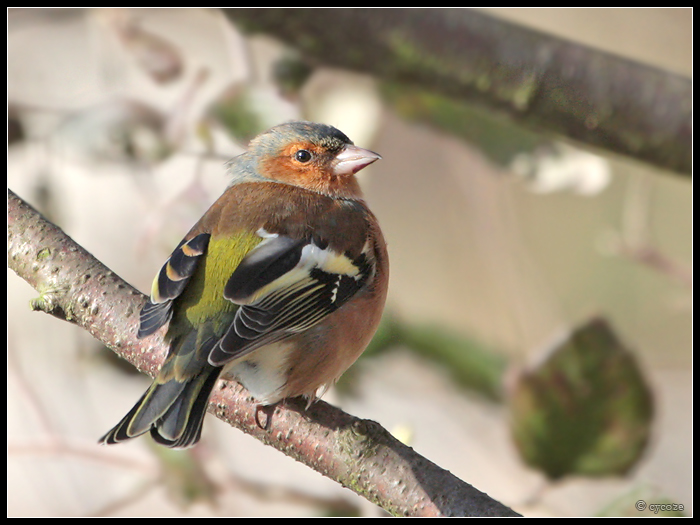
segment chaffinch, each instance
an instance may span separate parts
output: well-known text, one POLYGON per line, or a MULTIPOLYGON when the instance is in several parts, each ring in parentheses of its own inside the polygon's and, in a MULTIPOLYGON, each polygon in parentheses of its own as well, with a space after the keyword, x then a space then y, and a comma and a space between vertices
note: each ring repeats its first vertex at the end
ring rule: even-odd
POLYGON ((381 157, 377 154, 354 145, 342 132, 328 125, 299 121, 276 126, 252 140, 247 151, 228 163, 233 182, 183 239, 154 279, 150 299, 141 310, 138 338, 149 336, 168 323, 166 335, 170 351, 156 379, 132 410, 99 441, 111 445, 149 432, 156 442, 172 448, 188 448, 199 440, 210 394, 219 376, 239 381, 264 408, 290 397, 305 396, 310 402, 320 397, 361 354, 377 329, 385 302, 388 282, 388 255, 380 226, 365 202, 354 174, 381 157))

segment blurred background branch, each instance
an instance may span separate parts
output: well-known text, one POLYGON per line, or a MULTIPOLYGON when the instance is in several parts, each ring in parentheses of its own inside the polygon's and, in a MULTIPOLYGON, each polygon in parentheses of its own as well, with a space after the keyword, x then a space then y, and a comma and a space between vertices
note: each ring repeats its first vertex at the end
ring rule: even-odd
POLYGON ((504 21, 470 9, 246 9, 224 8, 224 14, 244 31, 268 33, 294 46, 310 61, 371 74, 383 81, 427 90, 461 102, 469 102, 506 115, 525 126, 649 163, 690 177, 692 165, 692 88, 690 79, 504 21))

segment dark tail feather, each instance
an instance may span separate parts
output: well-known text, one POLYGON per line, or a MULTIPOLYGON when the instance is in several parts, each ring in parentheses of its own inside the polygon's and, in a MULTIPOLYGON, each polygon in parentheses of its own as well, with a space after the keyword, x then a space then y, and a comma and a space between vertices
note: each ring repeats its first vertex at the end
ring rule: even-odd
POLYGON ((189 448, 198 442, 200 438, 209 398, 222 369, 218 367, 213 369, 210 373, 203 378, 201 387, 190 391, 189 384, 182 396, 173 404, 165 415, 150 430, 152 438, 159 444, 172 448, 189 448))
POLYGON ((188 381, 182 382, 174 380, 161 384, 154 382, 137 403, 119 423, 98 441, 102 444, 116 444, 134 438, 149 431, 157 443, 172 448, 186 448, 194 445, 199 440, 210 394, 222 369, 210 366, 188 381))

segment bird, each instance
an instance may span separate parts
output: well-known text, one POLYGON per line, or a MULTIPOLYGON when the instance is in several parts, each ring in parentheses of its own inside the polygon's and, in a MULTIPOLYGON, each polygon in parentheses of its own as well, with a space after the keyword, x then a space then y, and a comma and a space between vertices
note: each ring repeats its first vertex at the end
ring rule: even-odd
POLYGON ((138 338, 148 337, 167 325, 165 338, 170 350, 153 383, 123 419, 100 439, 100 444, 117 444, 149 432, 155 443, 174 449, 188 448, 199 442, 210 395, 219 377, 238 381, 256 400, 258 408, 273 407, 287 398, 304 397, 310 406, 357 360, 375 334, 386 302, 389 274, 387 245, 375 215, 369 209, 355 174, 382 157, 378 153, 356 146, 343 132, 330 125, 305 121, 292 121, 274 126, 251 140, 245 152, 227 162, 230 184, 180 242, 155 277, 148 300, 140 311, 138 338))

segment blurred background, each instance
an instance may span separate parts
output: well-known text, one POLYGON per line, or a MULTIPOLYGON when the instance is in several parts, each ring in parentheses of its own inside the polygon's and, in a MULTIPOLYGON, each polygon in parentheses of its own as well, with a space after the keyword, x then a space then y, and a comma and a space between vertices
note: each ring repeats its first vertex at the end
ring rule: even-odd
MULTIPOLYGON (((527 516, 641 515, 634 503, 678 503, 692 516, 692 308, 691 179, 629 159, 503 126, 483 110, 459 109, 476 130, 472 137, 454 133, 397 86, 388 86, 372 76, 317 64, 269 35, 245 33, 216 9, 10 9, 8 16, 8 186, 129 283, 144 292, 174 246, 228 184, 223 163, 243 151, 249 138, 280 121, 301 118, 335 125, 360 146, 379 152, 384 159, 360 173, 366 200, 379 219, 388 242, 391 262, 390 295, 383 324, 370 349, 324 399, 359 417, 373 419, 436 464, 527 516), (528 139, 515 149, 513 136, 528 139)), ((150 382, 77 327, 29 310, 28 302, 38 294, 8 269, 8 516, 242 516, 385 515, 380 509, 333 482, 209 416, 200 445, 183 454, 156 449, 146 437, 115 448, 97 447, 96 440, 129 410, 150 382)), ((691 9, 488 9, 481 12, 688 77, 691 73, 691 9)))

